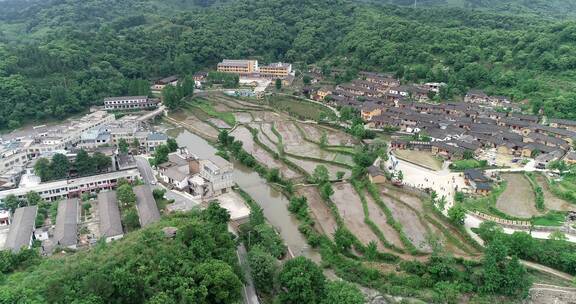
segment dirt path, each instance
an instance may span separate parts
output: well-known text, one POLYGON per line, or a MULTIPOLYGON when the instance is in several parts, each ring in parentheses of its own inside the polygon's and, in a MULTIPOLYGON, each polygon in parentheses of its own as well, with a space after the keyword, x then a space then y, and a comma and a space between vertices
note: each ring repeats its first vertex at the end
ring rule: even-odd
POLYGON ((535 263, 523 260, 520 260, 520 263, 529 268, 537 270, 566 280, 573 282, 574 278, 572 275, 556 270, 549 267, 545 266, 535 263))
POLYGON ((496 206, 498 209, 505 213, 515 217, 525 218, 529 218, 535 215, 539 215, 541 214, 537 209, 535 205, 535 196, 532 188, 529 182, 523 174, 502 174, 503 179, 507 181, 507 186, 504 192, 500 196, 497 201, 496 206))
POLYGON ((561 211, 576 211, 576 206, 554 195, 551 191, 548 183, 545 176, 540 174, 536 174, 536 180, 542 188, 544 197, 545 205, 547 209, 561 211))

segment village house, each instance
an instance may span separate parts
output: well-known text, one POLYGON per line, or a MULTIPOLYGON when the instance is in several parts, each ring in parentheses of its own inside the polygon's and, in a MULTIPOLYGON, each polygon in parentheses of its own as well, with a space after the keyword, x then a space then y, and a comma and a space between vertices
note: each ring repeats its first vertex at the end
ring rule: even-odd
POLYGON ((382 110, 381 106, 374 103, 369 102, 365 102, 362 106, 361 111, 361 116, 364 121, 371 121, 374 116, 377 116, 382 114, 382 110))
POLYGON ((156 91, 162 91, 167 85, 176 86, 178 83, 178 77, 176 76, 171 76, 155 81, 151 88, 151 90, 156 91))
POLYGON ((490 178, 486 177, 482 171, 474 169, 469 169, 464 172, 465 183, 472 188, 473 192, 477 194, 485 195, 489 194, 492 189, 491 180, 490 178))
POLYGON ((576 121, 572 120, 560 119, 550 119, 549 126, 555 128, 562 128, 566 129, 570 131, 576 132, 576 121))
POLYGON ((326 87, 322 87, 316 91, 316 93, 313 99, 319 101, 325 101, 326 97, 332 94, 332 90, 326 87))
POLYGON ((567 153, 563 159, 564 162, 569 165, 573 165, 576 164, 576 151, 571 151, 567 153))
POLYGON ((387 179, 383 171, 379 168, 375 166, 370 166, 368 169, 368 177, 371 183, 376 184, 382 184, 386 183, 387 179))

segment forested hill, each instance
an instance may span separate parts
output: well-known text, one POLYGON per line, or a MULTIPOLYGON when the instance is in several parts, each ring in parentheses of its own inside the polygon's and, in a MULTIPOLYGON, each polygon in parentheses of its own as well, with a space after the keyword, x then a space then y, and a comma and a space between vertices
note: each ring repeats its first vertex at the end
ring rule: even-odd
POLYGON ((381 3, 405 6, 420 7, 429 7, 433 6, 440 7, 452 7, 483 10, 491 12, 513 14, 518 14, 549 17, 554 18, 576 18, 576 0, 364 0, 374 3, 381 3))
POLYGON ((405 81, 443 81, 449 84, 448 97, 460 98, 469 88, 481 88, 492 94, 509 95, 515 100, 530 99, 537 109, 542 105, 549 115, 565 118, 576 118, 576 21, 559 21, 522 15, 512 16, 459 8, 417 8, 364 3, 358 0, 114 0, 9 0, 3 3, 0 15, 0 129, 15 128, 28 121, 61 118, 101 102, 103 97, 133 93, 131 83, 174 74, 187 74, 214 67, 222 58, 254 58, 267 62, 279 60, 293 62, 301 66, 312 63, 346 69, 352 74, 359 70, 387 71, 395 73, 405 81))

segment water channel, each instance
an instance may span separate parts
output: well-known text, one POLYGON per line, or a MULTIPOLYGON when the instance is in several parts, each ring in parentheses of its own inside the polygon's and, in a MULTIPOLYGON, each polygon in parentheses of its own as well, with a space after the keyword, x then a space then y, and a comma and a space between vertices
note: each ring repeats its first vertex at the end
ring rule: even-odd
MULTIPOLYGON (((268 220, 280 233, 282 238, 295 256, 303 255, 316 261, 320 260, 319 253, 308 245, 305 238, 298 230, 298 221, 287 209, 289 201, 284 195, 267 184, 266 180, 261 177, 257 173, 237 162, 232 161, 235 171, 235 182, 257 202, 262 208, 265 216, 268 220)), ((201 158, 209 158, 215 155, 217 151, 208 141, 182 128, 168 130, 168 135, 175 138, 177 142, 180 146, 187 147, 190 152, 201 158)))

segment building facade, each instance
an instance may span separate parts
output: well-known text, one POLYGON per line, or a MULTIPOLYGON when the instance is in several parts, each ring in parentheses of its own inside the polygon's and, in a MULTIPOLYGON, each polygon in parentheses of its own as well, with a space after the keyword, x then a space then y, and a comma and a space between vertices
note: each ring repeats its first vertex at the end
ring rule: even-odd
POLYGON ((150 98, 146 96, 123 96, 121 97, 110 97, 104 99, 104 106, 107 111, 128 110, 148 109, 157 107, 159 100, 150 98))
POLYGON ((217 65, 217 71, 220 72, 240 74, 242 75, 256 73, 259 71, 258 60, 231 60, 225 59, 217 65))

